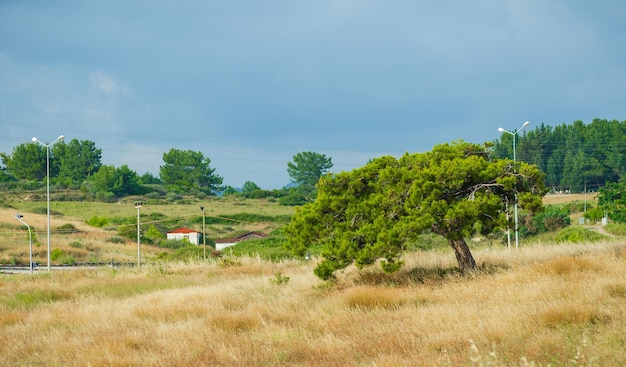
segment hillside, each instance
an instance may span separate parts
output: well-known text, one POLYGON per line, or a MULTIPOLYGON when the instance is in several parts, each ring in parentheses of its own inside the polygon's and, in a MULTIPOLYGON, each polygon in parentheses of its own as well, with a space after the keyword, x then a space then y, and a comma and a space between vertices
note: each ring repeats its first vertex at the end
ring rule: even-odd
MULTIPOLYGON (((117 230, 120 226, 118 222, 128 223, 130 232, 135 233, 137 212, 132 200, 119 203, 85 202, 51 202, 51 247, 62 252, 66 260, 73 259, 78 262, 136 262, 137 254, 137 240, 121 238, 117 230), (109 219, 109 224, 101 228, 90 226, 85 222, 94 217, 109 219)), ((182 202, 166 204, 161 203, 157 204, 144 203, 140 210, 142 221, 142 231, 146 231, 148 227, 155 226, 165 231, 183 226, 202 231, 202 213, 199 206, 205 206, 205 227, 208 239, 226 238, 248 231, 260 231, 268 234, 280 227, 292 212, 294 208, 263 200, 246 200, 230 198, 209 198, 204 200, 187 199, 182 202), (234 217, 243 219, 228 219, 234 217)), ((28 234, 25 227, 15 219, 15 213, 24 214, 23 220, 33 228, 34 261, 41 264, 47 263, 47 219, 45 202, 14 200, 0 210, 0 263, 28 263, 28 234)), ((142 258, 148 262, 158 254, 170 250, 147 245, 144 239, 142 249, 142 258)))

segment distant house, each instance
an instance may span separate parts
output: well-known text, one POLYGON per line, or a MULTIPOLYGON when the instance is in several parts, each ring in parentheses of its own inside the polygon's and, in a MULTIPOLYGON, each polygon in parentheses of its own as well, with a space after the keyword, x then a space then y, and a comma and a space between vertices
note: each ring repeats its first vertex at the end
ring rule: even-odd
POLYGON ((244 234, 236 237, 231 238, 217 239, 215 241, 215 246, 216 250, 222 250, 228 247, 235 245, 240 242, 245 240, 265 238, 269 235, 259 232, 248 232, 244 234))
POLYGON ((202 238, 201 232, 196 231, 192 229, 182 227, 177 229, 167 232, 167 239, 180 240, 187 239, 191 244, 200 245, 202 238))

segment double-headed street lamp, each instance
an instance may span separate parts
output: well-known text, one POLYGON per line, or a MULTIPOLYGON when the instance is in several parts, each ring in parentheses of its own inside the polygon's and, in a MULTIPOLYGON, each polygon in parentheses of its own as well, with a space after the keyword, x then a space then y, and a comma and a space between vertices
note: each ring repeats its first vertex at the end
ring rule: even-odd
POLYGON ((15 217, 21 223, 27 227, 29 235, 29 262, 30 274, 33 274, 33 265, 32 252, 33 254, 32 245, 32 236, 31 227, 25 222, 21 219, 24 216, 18 213, 15 217))
MULTIPOLYGON (((506 133, 512 135, 513 141, 513 161, 515 165, 516 159, 516 138, 518 133, 527 126, 530 124, 527 120, 520 128, 514 131, 508 131, 500 127, 498 131, 502 133, 506 133)), ((518 215, 517 194, 514 202, 515 236, 515 241, 516 249, 520 248, 519 247, 519 232, 518 219, 518 215)))
POLYGON ((32 141, 38 143, 42 145, 46 148, 46 166, 47 188, 47 250, 47 266, 48 270, 51 270, 51 262, 50 239, 50 157, 50 147, 58 141, 62 141, 65 136, 61 135, 56 139, 52 143, 46 144, 42 142, 35 137, 32 138, 32 141))

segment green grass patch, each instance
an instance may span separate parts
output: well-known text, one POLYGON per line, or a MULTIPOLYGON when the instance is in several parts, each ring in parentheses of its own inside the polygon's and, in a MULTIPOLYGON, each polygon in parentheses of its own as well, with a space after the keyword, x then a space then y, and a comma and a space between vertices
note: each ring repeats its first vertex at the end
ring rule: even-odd
POLYGON ((268 238, 243 241, 234 246, 226 248, 222 252, 225 254, 235 256, 255 256, 257 255, 264 259, 276 261, 293 257, 290 251, 284 248, 283 244, 286 239, 281 237, 272 237, 268 238))
POLYGON ((558 231, 554 238, 555 242, 561 243, 562 242, 578 243, 591 242, 595 242, 608 239, 606 238, 608 237, 593 230, 587 229, 580 226, 570 226, 558 231))
POLYGON ((0 296, 0 304, 1 304, 11 309, 28 310, 32 309, 41 304, 48 303, 70 299, 71 295, 63 291, 57 290, 32 290, 34 291, 17 293, 13 295, 4 295, 0 296))
POLYGON ((611 223, 603 227, 607 232, 613 235, 618 236, 626 236, 626 224, 618 223, 611 223))

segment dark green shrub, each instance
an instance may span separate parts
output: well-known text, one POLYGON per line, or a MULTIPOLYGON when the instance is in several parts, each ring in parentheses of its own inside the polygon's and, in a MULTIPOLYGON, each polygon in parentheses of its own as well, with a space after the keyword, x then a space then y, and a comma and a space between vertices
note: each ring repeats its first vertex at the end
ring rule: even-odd
POLYGON ((51 199, 55 201, 83 201, 87 199, 87 195, 86 194, 76 190, 71 190, 73 191, 65 191, 57 193, 51 196, 51 199))
POLYGON ((114 193, 110 192, 98 191, 96 194, 96 199, 100 201, 108 203, 112 203, 116 201, 117 199, 114 193))
POLYGON ((571 220, 567 208, 565 207, 554 205, 546 205, 543 212, 537 213, 528 224, 526 229, 528 234, 535 235, 551 231, 556 231, 571 225, 571 220))
MULTIPOLYGON (((47 207, 35 207, 37 208, 33 208, 31 212, 35 214, 40 214, 47 215, 47 207)), ((63 216, 63 213, 60 212, 52 209, 50 211, 50 215, 59 216, 63 216)))
POLYGON ((57 230, 61 231, 65 233, 72 233, 79 232, 77 228, 72 224, 71 223, 67 223, 58 227, 57 230))
POLYGON ((116 236, 114 236, 109 238, 105 241, 111 243, 122 244, 126 243, 126 239, 125 239, 122 237, 116 236))
POLYGON ((281 197, 278 199, 280 204, 282 205, 289 206, 300 206, 305 204, 311 201, 307 196, 301 193, 293 193, 286 196, 281 197))

